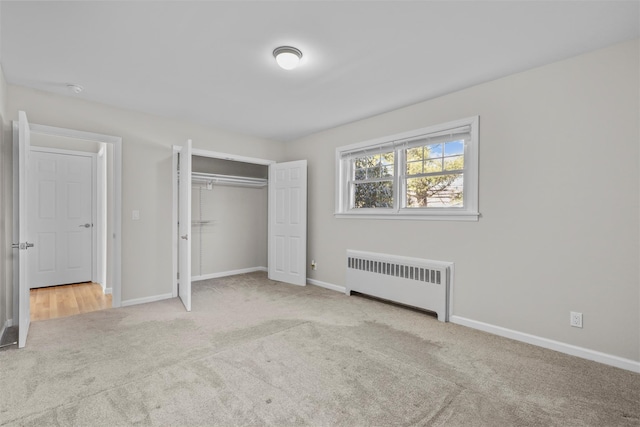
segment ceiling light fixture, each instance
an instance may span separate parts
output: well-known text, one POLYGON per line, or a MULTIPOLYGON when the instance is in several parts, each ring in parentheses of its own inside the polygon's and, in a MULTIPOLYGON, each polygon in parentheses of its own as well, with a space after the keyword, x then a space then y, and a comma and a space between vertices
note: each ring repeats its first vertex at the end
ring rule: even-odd
POLYGON ((81 86, 76 84, 67 84, 67 89, 74 93, 74 94, 78 94, 82 92, 85 89, 81 86))
POLYGON ((302 57, 302 52, 298 49, 294 47, 288 46, 282 46, 276 48, 273 52, 273 56, 275 57, 276 61, 280 67, 286 70, 292 70, 298 66, 302 57))

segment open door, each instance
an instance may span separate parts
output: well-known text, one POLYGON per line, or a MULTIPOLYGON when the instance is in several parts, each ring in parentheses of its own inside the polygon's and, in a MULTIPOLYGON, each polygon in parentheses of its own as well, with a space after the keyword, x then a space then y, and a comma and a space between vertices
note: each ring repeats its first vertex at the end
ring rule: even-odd
POLYGON ((35 246, 28 241, 27 212, 27 183, 30 146, 30 128, 25 111, 19 111, 17 148, 14 143, 17 171, 17 183, 13 182, 15 187, 17 184, 17 201, 14 212, 14 221, 18 222, 14 230, 14 240, 12 247, 17 258, 17 267, 18 271, 14 273, 18 281, 18 320, 19 334, 18 345, 20 349, 25 346, 30 323, 30 289, 27 274, 27 264, 28 248, 35 246))
POLYGON ((178 294, 184 305, 187 311, 191 311, 191 244, 190 240, 191 234, 191 209, 192 141, 188 140, 185 144, 180 146, 180 151, 177 152, 178 160, 177 164, 178 168, 178 237, 178 294))
POLYGON ((306 243, 307 221, 307 160, 288 162, 269 165, 269 188, 268 275, 270 279, 302 286, 306 285, 306 243))

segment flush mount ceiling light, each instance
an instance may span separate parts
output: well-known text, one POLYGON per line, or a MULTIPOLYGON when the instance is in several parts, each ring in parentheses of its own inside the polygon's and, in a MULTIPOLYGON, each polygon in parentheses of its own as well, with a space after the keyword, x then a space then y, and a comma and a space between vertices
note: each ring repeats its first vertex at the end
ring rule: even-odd
POLYGON ((75 84, 67 84, 67 89, 75 94, 77 94, 81 93, 84 89, 82 86, 75 84))
POLYGON ((298 49, 294 47, 288 46, 277 47, 273 52, 273 55, 277 62, 280 67, 286 70, 291 70, 295 68, 299 65, 302 56, 302 52, 298 49))

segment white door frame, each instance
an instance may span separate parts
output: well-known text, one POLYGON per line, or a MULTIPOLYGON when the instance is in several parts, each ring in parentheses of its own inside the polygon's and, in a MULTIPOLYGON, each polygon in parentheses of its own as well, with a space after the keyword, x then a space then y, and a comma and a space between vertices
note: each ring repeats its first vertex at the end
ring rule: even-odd
MULTIPOLYGON (((121 271, 122 225, 122 138, 115 136, 44 125, 30 124, 31 133, 71 138, 96 142, 109 144, 113 145, 113 202, 110 208, 113 219, 113 246, 112 255, 113 262, 106 267, 111 270, 112 284, 112 307, 120 307, 122 299, 121 290, 121 271)), ((14 324, 17 324, 19 309, 18 305, 19 286, 16 275, 14 273, 13 304, 13 312, 14 324)), ((14 120, 13 125, 14 141, 17 141, 18 129, 18 123, 14 120)), ((14 215, 14 233, 16 233, 17 222, 14 215)), ((17 195, 14 191, 14 207, 17 202, 17 195)), ((14 178, 19 171, 14 170, 14 178)), ((14 262, 14 272, 18 271, 14 262)))
MULTIPOLYGON (((98 179, 97 161, 98 153, 86 151, 79 151, 31 145, 31 152, 38 152, 54 154, 79 156, 91 158, 92 165, 91 206, 91 221, 93 225, 91 229, 92 236, 91 253, 91 280, 97 284, 98 247, 101 243, 98 238, 97 228, 98 230, 97 204, 98 198, 102 196, 101 192, 102 188, 98 187, 97 183, 98 179)), ((104 291, 104 283, 101 284, 104 291)))
MULTIPOLYGON (((173 251, 173 264, 172 278, 173 288, 172 293, 173 297, 178 297, 178 283, 177 279, 178 273, 178 209, 178 186, 177 171, 176 156, 173 156, 173 162, 172 166, 173 176, 173 207, 172 230, 173 241, 172 245, 173 251)), ((249 157, 232 154, 199 149, 192 149, 192 154, 197 156, 229 160, 262 165, 267 165, 275 164, 277 161, 265 159, 249 157)), ((180 150, 180 146, 173 146, 174 153, 180 150)))
POLYGON ((107 174, 108 162, 108 158, 106 144, 101 143, 101 147, 96 154, 95 189, 96 200, 95 201, 95 225, 94 230, 96 255, 94 256, 96 261, 92 281, 100 284, 105 294, 112 294, 112 288, 107 288, 107 279, 106 275, 107 263, 107 238, 108 220, 107 215, 108 203, 107 184, 108 178, 107 174))

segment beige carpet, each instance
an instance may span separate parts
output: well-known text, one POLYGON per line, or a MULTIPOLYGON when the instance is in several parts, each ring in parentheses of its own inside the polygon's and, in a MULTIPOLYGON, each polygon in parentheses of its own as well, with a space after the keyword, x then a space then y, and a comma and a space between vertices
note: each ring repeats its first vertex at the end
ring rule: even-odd
POLYGON ((429 315, 359 297, 352 297, 313 286, 299 287, 268 281, 262 272, 194 283, 193 312, 186 314, 179 299, 32 323, 27 348, 0 351, 0 425, 76 425, 80 426, 151 425, 387 426, 398 425, 491 426, 638 426, 640 422, 640 375, 454 325, 441 323, 429 315))

